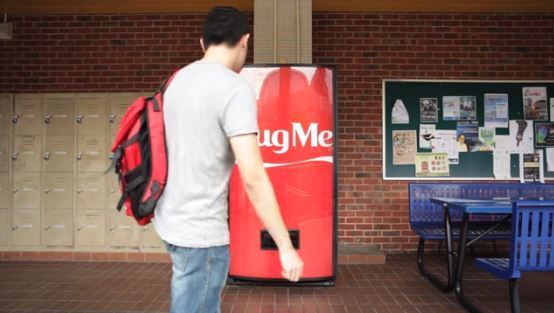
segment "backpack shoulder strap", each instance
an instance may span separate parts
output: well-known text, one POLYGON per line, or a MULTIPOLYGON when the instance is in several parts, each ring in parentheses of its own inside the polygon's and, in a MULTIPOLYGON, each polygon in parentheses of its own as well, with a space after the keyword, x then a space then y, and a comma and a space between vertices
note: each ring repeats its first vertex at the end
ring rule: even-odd
POLYGON ((163 94, 169 85, 181 68, 174 70, 162 83, 158 88, 156 91, 156 92, 160 92, 163 94))

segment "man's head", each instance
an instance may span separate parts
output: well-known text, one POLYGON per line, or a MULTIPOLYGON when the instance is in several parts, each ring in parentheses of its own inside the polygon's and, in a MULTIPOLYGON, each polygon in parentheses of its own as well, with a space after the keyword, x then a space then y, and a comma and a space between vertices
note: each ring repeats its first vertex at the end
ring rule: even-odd
POLYGON ((224 55, 229 62, 232 69, 238 72, 244 64, 246 57, 250 31, 246 17, 243 13, 232 7, 223 6, 219 6, 213 8, 208 14, 203 26, 201 44, 202 48, 205 53, 212 53, 220 55, 224 55))

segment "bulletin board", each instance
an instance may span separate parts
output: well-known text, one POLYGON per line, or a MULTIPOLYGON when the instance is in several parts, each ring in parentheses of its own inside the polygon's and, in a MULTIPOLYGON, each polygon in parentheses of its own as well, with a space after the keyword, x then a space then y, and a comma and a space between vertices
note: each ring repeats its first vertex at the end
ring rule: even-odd
MULTIPOLYGON (((382 125, 383 145, 383 179, 388 180, 495 180, 493 169, 493 153, 489 151, 480 151, 459 153, 459 164, 450 164, 448 176, 426 177, 416 176, 415 164, 393 164, 392 132, 396 130, 416 130, 416 141, 419 137, 420 113, 420 98, 437 98, 437 114, 436 129, 451 130, 456 130, 457 121, 443 120, 443 96, 474 96, 476 101, 476 121, 480 127, 484 126, 485 94, 508 94, 509 120, 524 120, 523 97, 523 87, 546 87, 547 93, 547 99, 548 119, 543 122, 550 122, 550 98, 554 98, 554 81, 465 81, 443 80, 383 80, 382 111, 383 121, 382 125), (405 124, 392 124, 392 110, 397 99, 401 99, 409 115, 409 122, 405 124)), ((510 165, 511 179, 519 181, 519 154, 510 154, 510 165)), ((554 172, 548 172, 546 162, 546 149, 534 147, 538 150, 542 149, 544 157, 544 179, 554 179, 554 172)), ((509 128, 496 128, 496 135, 509 135, 509 128)), ((417 152, 432 152, 428 149, 421 149, 417 143, 417 152)))

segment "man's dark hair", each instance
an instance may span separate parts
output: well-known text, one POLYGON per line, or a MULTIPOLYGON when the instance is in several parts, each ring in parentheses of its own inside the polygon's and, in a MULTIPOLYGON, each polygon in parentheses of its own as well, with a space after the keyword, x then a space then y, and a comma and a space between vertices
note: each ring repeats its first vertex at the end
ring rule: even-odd
POLYGON ((232 47, 236 45, 244 35, 250 32, 246 16, 235 8, 228 6, 216 6, 208 14, 206 20, 203 25, 203 38, 204 46, 206 49, 211 45, 218 45, 224 43, 232 47))

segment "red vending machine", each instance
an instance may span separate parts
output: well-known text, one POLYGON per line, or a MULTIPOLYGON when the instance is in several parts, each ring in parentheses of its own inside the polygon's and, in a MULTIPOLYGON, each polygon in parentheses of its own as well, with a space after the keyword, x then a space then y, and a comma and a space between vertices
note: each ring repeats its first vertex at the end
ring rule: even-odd
MULTIPOLYGON (((336 229, 337 225, 336 158, 336 86, 334 69, 315 65, 256 65, 243 68, 240 74, 251 86, 256 94, 259 130, 258 140, 266 170, 274 187, 284 220, 294 245, 305 264, 303 277, 300 283, 310 284, 333 285, 335 280, 337 249, 336 229)), ((232 173, 229 198, 230 208, 230 233, 231 239, 230 252, 231 258, 229 276, 230 282, 286 283, 282 276, 278 251, 274 242, 257 217, 244 189, 238 169, 236 166, 232 173)))

